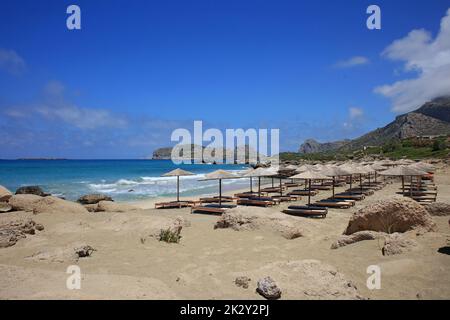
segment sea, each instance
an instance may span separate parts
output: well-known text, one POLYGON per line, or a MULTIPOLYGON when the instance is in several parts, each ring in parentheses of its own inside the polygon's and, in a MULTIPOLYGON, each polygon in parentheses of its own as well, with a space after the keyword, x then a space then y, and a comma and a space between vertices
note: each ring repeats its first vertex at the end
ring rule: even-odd
MULTIPOLYGON (((75 200, 84 194, 99 193, 109 195, 115 200, 122 201, 131 201, 149 199, 164 196, 176 196, 176 177, 162 177, 161 175, 177 168, 183 169, 191 172, 196 175, 180 177, 180 196, 210 195, 218 193, 218 181, 213 180, 207 181, 200 181, 208 173, 220 169, 228 170, 238 174, 249 167, 245 165, 207 164, 188 164, 176 165, 170 160, 0 160, 0 184, 12 191, 22 186, 39 186, 46 192, 70 200, 75 200)), ((222 180, 223 191, 249 187, 249 178, 222 180)))

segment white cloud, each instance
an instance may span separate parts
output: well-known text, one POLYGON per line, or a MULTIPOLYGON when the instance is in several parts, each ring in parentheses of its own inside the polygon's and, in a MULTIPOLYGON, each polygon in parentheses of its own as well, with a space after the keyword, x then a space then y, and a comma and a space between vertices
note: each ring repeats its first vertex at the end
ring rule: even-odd
POLYGON ((395 41, 391 44, 383 51, 382 55, 392 60, 404 61, 404 71, 411 71, 416 72, 416 77, 399 81, 392 84, 383 85, 375 88, 375 92, 391 99, 393 104, 392 110, 399 113, 403 112, 407 112, 415 109, 424 103, 434 98, 450 94, 450 7, 445 17, 441 19, 440 29, 434 40, 430 33, 422 29, 412 31, 405 37, 395 41))
POLYGON ((342 60, 337 62, 335 65, 335 67, 340 68, 349 68, 364 65, 368 64, 370 62, 369 59, 363 56, 355 56, 346 60, 342 60))
POLYGON ((44 91, 46 97, 46 101, 34 110, 46 118, 52 120, 62 121, 68 124, 76 127, 80 129, 87 129, 87 130, 107 127, 110 128, 125 128, 128 124, 127 120, 120 116, 116 115, 105 109, 80 107, 67 101, 64 96, 65 90, 64 85, 57 81, 51 81, 45 86, 44 91))
POLYGON ((354 119, 362 117, 364 115, 364 111, 360 108, 354 107, 350 107, 349 110, 349 115, 350 119, 354 119))
POLYGON ((14 75, 19 75, 24 72, 25 68, 26 68, 25 61, 13 50, 9 50, 0 48, 0 69, 4 70, 14 75))

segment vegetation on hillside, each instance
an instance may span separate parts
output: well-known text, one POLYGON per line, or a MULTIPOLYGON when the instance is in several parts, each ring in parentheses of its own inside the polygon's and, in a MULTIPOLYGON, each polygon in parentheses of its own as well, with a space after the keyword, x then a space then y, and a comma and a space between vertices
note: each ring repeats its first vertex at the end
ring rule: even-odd
POLYGON ((367 156, 382 157, 394 159, 406 158, 411 159, 440 158, 447 157, 450 153, 450 136, 431 139, 421 138, 410 138, 402 140, 396 140, 390 141, 380 146, 374 146, 352 151, 342 151, 338 150, 328 152, 304 154, 289 152, 281 153, 280 158, 285 161, 294 160, 324 161, 335 160, 344 160, 361 158, 367 156))

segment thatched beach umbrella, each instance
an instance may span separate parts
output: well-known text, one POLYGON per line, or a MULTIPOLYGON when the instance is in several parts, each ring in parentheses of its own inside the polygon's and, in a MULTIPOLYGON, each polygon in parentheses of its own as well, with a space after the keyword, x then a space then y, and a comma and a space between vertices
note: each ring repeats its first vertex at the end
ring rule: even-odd
POLYGON ((184 170, 178 168, 174 170, 173 170, 162 175, 162 177, 177 177, 177 202, 179 202, 179 177, 182 176, 189 176, 194 175, 194 173, 184 170))
POLYGON ((212 180, 219 180, 219 206, 221 206, 222 190, 222 180, 225 179, 234 179, 239 178, 239 177, 232 173, 224 170, 216 170, 216 171, 206 174, 204 179, 199 180, 199 181, 212 180))
POLYGON ((435 167, 432 165, 428 163, 422 162, 418 162, 410 165, 408 166, 419 170, 420 170, 428 172, 433 172, 435 171, 435 167))
POLYGON ((336 197, 335 196, 335 177, 340 176, 348 176, 350 173, 346 170, 342 168, 335 166, 331 166, 326 168, 319 172, 329 177, 332 177, 333 181, 332 190, 332 198, 336 197))
MULTIPOLYGON (((246 175, 254 171, 256 169, 252 168, 250 168, 244 171, 239 175, 242 177, 249 177, 247 176, 246 175)), ((250 192, 253 192, 253 183, 252 178, 254 177, 250 176, 249 175, 250 181, 250 192)))
POLYGON ((290 177, 290 178, 295 179, 304 179, 308 181, 309 188, 308 197, 308 205, 310 205, 311 187, 311 180, 321 180, 330 179, 327 176, 319 172, 312 170, 308 170, 303 172, 296 175, 290 177))
MULTIPOLYGON (((417 176, 419 176, 418 177, 429 174, 427 172, 413 168, 406 166, 398 166, 386 170, 379 173, 380 175, 391 176, 401 176, 402 180, 402 192, 403 196, 405 194, 404 181, 405 176, 410 176, 412 182, 412 177, 417 176)), ((412 184, 410 187, 410 193, 412 196, 412 184)))
POLYGON ((243 177, 257 177, 258 179, 258 197, 260 197, 260 193, 261 187, 260 189, 261 183, 261 177, 264 177, 273 176, 277 174, 277 171, 274 171, 273 167, 266 168, 262 167, 260 167, 248 173, 243 175, 243 177))

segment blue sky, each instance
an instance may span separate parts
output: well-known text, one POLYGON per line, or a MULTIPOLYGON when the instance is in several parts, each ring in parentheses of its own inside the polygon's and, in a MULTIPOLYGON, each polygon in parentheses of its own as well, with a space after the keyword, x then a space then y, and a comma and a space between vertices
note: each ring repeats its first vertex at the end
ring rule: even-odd
POLYGON ((106 0, 48 1, 5 0, 0 5, 0 135, 0 158, 35 157, 102 158, 139 158, 149 155, 155 148, 170 145, 170 132, 177 127, 192 128, 192 120, 204 120, 204 127, 231 128, 280 128, 281 150, 296 150, 305 138, 314 138, 324 141, 355 137, 388 123, 397 115, 417 108, 422 102, 441 94, 450 94, 449 72, 450 56, 450 18, 446 19, 449 1, 366 1, 358 0, 324 1, 251 1, 247 0, 119 1, 106 0), (381 7, 382 30, 366 29, 366 9, 371 3, 381 7), (75 3, 81 7, 81 30, 67 30, 66 25, 66 7, 75 3))

